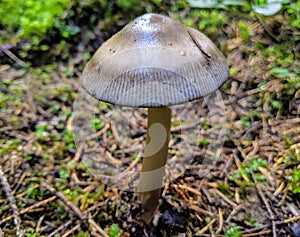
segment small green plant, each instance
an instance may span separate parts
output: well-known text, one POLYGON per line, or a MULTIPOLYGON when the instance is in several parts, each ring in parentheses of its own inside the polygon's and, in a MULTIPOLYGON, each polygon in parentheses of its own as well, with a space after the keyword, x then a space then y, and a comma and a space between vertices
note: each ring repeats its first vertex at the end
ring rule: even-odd
POLYGON ((49 134, 48 130, 50 130, 49 126, 46 124, 38 124, 35 126, 36 132, 36 137, 41 140, 47 140, 48 136, 49 138, 49 134))
POLYGON ((249 127, 250 127, 251 123, 252 125, 251 118, 248 116, 243 116, 243 118, 242 116, 240 120, 241 122, 242 128, 245 129, 249 127))
POLYGON ((242 164, 240 168, 239 169, 235 171, 234 175, 229 178, 232 180, 242 180, 245 175, 250 181, 252 184, 254 181, 252 175, 253 174, 256 180, 262 182, 266 180, 265 176, 259 172, 259 168, 262 167, 262 168, 266 168, 267 164, 267 161, 263 159, 259 158, 252 158, 248 160, 247 164, 242 164))
POLYGON ((50 29, 56 25, 59 25, 62 29, 68 27, 59 22, 63 15, 64 11, 70 7, 71 1, 69 0, 42 0, 38 1, 30 0, 4 0, 0 2, 0 8, 1 22, 6 28, 9 32, 13 32, 17 29, 17 36, 22 37, 27 37, 35 35, 43 35, 50 29))
POLYGON ((270 76, 271 75, 272 75, 277 78, 284 78, 291 77, 294 75, 291 72, 290 73, 288 68, 283 68, 275 67, 273 68, 269 71, 270 76))
POLYGON ((87 232, 83 232, 85 231, 80 230, 76 236, 77 237, 90 237, 90 234, 87 232))
POLYGON ((299 193, 300 193, 300 170, 296 167, 294 167, 292 175, 288 177, 289 181, 290 181, 289 186, 291 187, 292 191, 294 194, 299 193))
MULTIPOLYGON (((20 104, 20 98, 18 98, 18 96, 13 94, 9 94, 0 92, 0 109, 2 110, 6 110, 8 105, 17 106, 20 104)), ((8 89, 14 92, 16 91, 13 91, 13 88, 9 87, 8 89)))
MULTIPOLYGON (((274 67, 269 72, 269 74, 273 77, 280 79, 280 80, 282 83, 283 90, 281 91, 285 94, 291 95, 295 93, 300 87, 300 79, 299 74, 300 76, 300 71, 299 69, 295 69, 293 72, 289 71, 289 69, 288 68, 274 67)), ((285 58, 285 59, 282 63, 283 65, 287 65, 292 63, 293 59, 293 57, 291 57, 291 61, 288 61, 290 60, 285 58)), ((284 57, 284 55, 281 56, 284 57)), ((289 55, 285 56, 288 57, 288 56, 289 55)))
POLYGON ((284 161, 285 164, 289 166, 292 165, 298 165, 300 161, 300 154, 299 150, 293 148, 293 142, 289 134, 287 134, 284 136, 284 140, 287 147, 289 147, 285 154, 284 161))
POLYGON ((200 140, 200 143, 204 146, 206 146, 210 144, 210 140, 205 138, 204 138, 200 140))
POLYGON ((59 175, 61 179, 67 179, 69 177, 68 170, 66 167, 61 167, 59 170, 59 175))
POLYGON ((300 29, 300 1, 296 1, 296 3, 294 3, 290 4, 288 8, 287 9, 288 13, 290 14, 289 19, 289 23, 294 27, 297 29, 300 29))
POLYGON ((206 10, 200 10, 202 11, 198 11, 193 14, 194 16, 192 17, 198 17, 200 20, 198 24, 199 29, 205 32, 209 35, 215 35, 215 32, 217 32, 218 27, 223 26, 228 20, 227 16, 223 13, 220 11, 214 10, 210 11, 206 10))
POLYGON ((138 9, 141 4, 141 0, 116 0, 116 5, 125 10, 132 10, 134 11, 138 9))
POLYGON ((239 31, 240 29, 240 34, 241 38, 245 41, 249 40, 251 35, 251 30, 250 28, 245 21, 239 21, 238 23, 239 31))
POLYGON ((27 191, 28 195, 31 199, 36 199, 36 198, 39 193, 39 189, 38 191, 37 186, 32 186, 30 187, 29 187, 27 191))
POLYGON ((66 144, 67 148, 73 148, 75 147, 74 140, 74 134, 72 130, 69 130, 65 129, 64 131, 63 140, 66 144))
POLYGON ((247 115, 241 117, 241 120, 240 118, 242 128, 245 129, 249 127, 253 124, 253 122, 261 119, 261 115, 258 111, 252 110, 247 113, 247 115))
POLYGON ((230 227, 225 233, 225 237, 242 237, 242 233, 241 231, 242 227, 238 226, 235 225, 235 226, 230 227))
POLYGON ((65 85, 61 85, 61 86, 56 87, 53 92, 53 94, 54 98, 63 102, 73 101, 72 100, 74 99, 75 95, 70 89, 69 87, 65 85))
POLYGON ((267 0, 253 0, 253 3, 258 5, 262 5, 267 3, 267 0))
POLYGON ((34 233, 25 233, 24 236, 27 237, 35 237, 38 236, 34 233))
POLYGON ((162 2, 162 0, 152 0, 153 3, 157 4, 161 4, 162 2))
POLYGON ((110 237, 117 237, 121 236, 121 230, 117 224, 113 224, 110 226, 110 230, 108 234, 110 237))
POLYGON ((281 110, 283 106, 281 101, 275 100, 271 100, 271 104, 272 108, 277 110, 281 110))
POLYGON ((45 235, 37 235, 36 233, 28 232, 23 234, 25 235, 23 236, 28 237, 37 237, 37 236, 41 237, 45 237, 45 235))
POLYGON ((4 139, 0 139, 0 155, 3 155, 8 154, 13 151, 18 151, 20 150, 19 145, 21 144, 21 140, 19 139, 10 139, 8 140, 4 139))
POLYGON ((219 188, 217 189, 224 193, 229 191, 227 190, 230 190, 230 185, 221 183, 219 183, 217 188, 219 188))
POLYGON ((91 128, 96 130, 97 131, 101 130, 104 126, 104 125, 99 118, 94 118, 91 123, 91 128))

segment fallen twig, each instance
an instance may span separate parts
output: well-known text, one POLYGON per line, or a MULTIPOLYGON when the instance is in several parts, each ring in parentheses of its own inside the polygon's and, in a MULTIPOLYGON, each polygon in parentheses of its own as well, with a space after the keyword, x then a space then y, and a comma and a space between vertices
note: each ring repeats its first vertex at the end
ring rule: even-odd
POLYGON ((223 227, 224 220, 223 217, 223 213, 221 208, 218 209, 219 221, 219 226, 217 230, 216 229, 216 234, 218 234, 222 231, 223 227))
MULTIPOLYGON (((252 235, 245 235, 248 234, 254 233, 257 234, 252 236, 260 236, 261 235, 263 231, 261 230, 265 229, 270 228, 273 224, 274 223, 270 224, 263 225, 259 227, 254 228, 242 231, 243 236, 250 236, 252 235), (260 235, 258 234, 259 232, 260 234, 260 235)), ((300 216, 296 216, 291 218, 279 221, 274 221, 275 225, 281 225, 300 220, 300 216)), ((271 231, 272 230, 268 230, 270 234, 271 231)), ((267 231, 266 229, 265 231, 267 231)))
POLYGON ((45 217, 45 215, 44 215, 40 217, 38 221, 35 229, 35 233, 39 233, 40 231, 40 227, 42 222, 45 217))
MULTIPOLYGON (((21 221, 16 203, 15 197, 13 196, 11 188, 2 170, 2 168, 0 165, 0 182, 2 186, 6 196, 8 200, 13 214, 12 217, 14 219, 14 223, 16 227, 16 236, 21 237, 23 236, 23 232, 21 229, 21 221)), ((0 223, 1 225, 1 220, 0 223)))
POLYGON ((73 220, 70 220, 68 221, 62 225, 60 226, 56 229, 49 235, 46 237, 52 237, 59 233, 59 232, 65 228, 66 228, 70 225, 72 224, 73 220))
POLYGON ((241 204, 240 204, 235 207, 234 208, 231 213, 230 213, 225 221, 226 223, 230 223, 231 220, 233 216, 234 216, 243 208, 245 207, 241 204))
POLYGON ((262 190, 260 185, 257 181, 253 172, 251 172, 255 185, 258 191, 258 193, 266 207, 271 219, 272 223, 272 229, 273 237, 277 237, 276 230, 276 226, 275 217, 273 212, 268 201, 265 196, 262 190))
POLYGON ((258 232, 254 233, 244 234, 241 236, 245 237, 260 236, 265 235, 263 234, 268 234, 272 232, 272 230, 266 230, 258 232))
POLYGON ((294 217, 281 221, 277 221, 276 224, 279 225, 284 223, 288 223, 296 221, 299 221, 300 220, 300 216, 294 216, 294 217))
POLYGON ((191 207, 189 208, 199 213, 210 216, 211 217, 215 216, 214 215, 212 212, 205 210, 195 205, 188 206, 191 207))
POLYGON ((214 219, 212 219, 206 226, 196 233, 196 235, 200 235, 204 233, 208 230, 211 225, 213 225, 216 220, 214 219))
POLYGON ((220 197, 226 202, 232 206, 235 207, 238 205, 229 199, 221 192, 217 189, 211 189, 208 191, 211 191, 218 195, 220 197))
POLYGON ((262 231, 264 229, 266 229, 270 227, 272 225, 270 224, 265 224, 267 225, 263 225, 259 227, 254 227, 256 228, 249 229, 242 231, 243 237, 245 234, 252 233, 256 233, 262 231))
MULTIPOLYGON (((24 214, 30 211, 31 210, 32 210, 54 200, 58 197, 55 196, 53 196, 49 198, 41 201, 30 206, 22 210, 21 210, 19 214, 24 214)), ((0 225, 12 219, 15 216, 11 215, 13 216, 9 216, 1 220, 0 221, 0 225)))
POLYGON ((104 236, 102 237, 109 237, 99 225, 97 225, 93 219, 89 218, 88 220, 89 224, 93 227, 102 235, 104 236))
MULTIPOLYGON (((89 230, 92 236, 96 237, 100 236, 92 229, 94 229, 101 234, 101 237, 108 237, 108 235, 104 232, 100 226, 98 226, 92 218, 87 218, 89 212, 87 211, 86 211, 82 213, 77 206, 74 205, 71 201, 67 199, 64 194, 56 190, 45 182, 42 182, 42 186, 43 186, 53 193, 65 203, 79 218, 79 219, 85 223, 89 230)), ((73 227, 73 228, 61 236, 65 237, 68 236, 74 232, 79 228, 81 224, 77 224, 77 225, 73 227)), ((61 230, 66 227, 66 223, 64 225, 60 227, 60 231, 61 230)), ((71 222, 67 224, 69 225, 73 222, 71 220, 71 222)), ((98 205, 103 205, 103 203, 102 203, 98 205)))
POLYGON ((199 196, 202 194, 197 190, 193 188, 186 185, 180 184, 173 184, 172 187, 177 187, 181 189, 186 190, 199 196))
POLYGON ((73 233, 78 229, 80 228, 81 224, 78 224, 72 228, 61 236, 63 237, 67 237, 71 235, 73 234, 71 233, 73 233))
POLYGON ((64 202, 82 221, 85 218, 77 206, 74 205, 71 201, 66 198, 64 194, 56 190, 45 182, 42 182, 42 186, 43 186, 48 189, 48 190, 54 194, 64 202))
POLYGON ((22 67, 26 67, 26 64, 20 59, 9 50, 3 46, 1 44, 0 46, 0 50, 4 52, 7 56, 14 60, 16 63, 22 67))

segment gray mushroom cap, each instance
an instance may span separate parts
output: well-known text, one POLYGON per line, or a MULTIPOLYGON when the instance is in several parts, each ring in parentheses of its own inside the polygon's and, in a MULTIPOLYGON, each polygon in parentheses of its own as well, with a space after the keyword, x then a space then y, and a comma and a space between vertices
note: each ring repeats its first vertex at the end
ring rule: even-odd
POLYGON ((156 14, 146 14, 137 18, 108 40, 100 47, 86 66, 81 77, 82 81, 82 85, 89 94, 99 100, 119 105, 134 107, 150 107, 165 106, 179 104, 194 100, 207 95, 220 87, 228 77, 228 67, 225 58, 219 50, 210 39, 200 32, 168 17, 156 14))

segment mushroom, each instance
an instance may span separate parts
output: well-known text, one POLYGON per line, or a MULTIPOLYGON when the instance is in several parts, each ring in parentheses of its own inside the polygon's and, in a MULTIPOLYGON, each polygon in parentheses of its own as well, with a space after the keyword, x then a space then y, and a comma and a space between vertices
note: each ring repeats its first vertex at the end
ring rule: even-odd
POLYGON ((141 168, 140 178, 137 190, 144 210, 142 217, 146 223, 150 223, 159 203, 160 191, 164 174, 164 167, 167 160, 171 118, 171 111, 169 106, 188 102, 203 97, 216 90, 223 84, 228 75, 228 67, 225 58, 211 40, 200 32, 166 16, 149 13, 137 18, 127 25, 119 32, 103 43, 86 66, 82 74, 82 85, 85 90, 96 99, 114 104, 123 106, 148 108, 148 125, 146 137, 146 145, 141 168))

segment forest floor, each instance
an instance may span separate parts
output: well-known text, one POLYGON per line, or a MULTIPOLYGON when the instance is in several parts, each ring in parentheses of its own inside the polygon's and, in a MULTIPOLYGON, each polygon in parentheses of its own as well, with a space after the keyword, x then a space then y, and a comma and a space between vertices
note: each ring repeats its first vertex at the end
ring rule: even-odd
MULTIPOLYGON (((74 53, 62 58, 65 49, 52 53, 51 59, 43 60, 45 53, 29 55, 32 65, 26 67, 26 58, 19 57, 20 45, 11 46, 1 45, 0 91, 0 236, 38 236, 216 236, 300 236, 300 68, 300 41, 294 39, 300 32, 291 27, 285 12, 266 18, 257 15, 215 10, 203 11, 187 7, 179 13, 185 23, 196 28, 203 18, 217 19, 216 23, 207 21, 204 31, 217 45, 227 58, 231 76, 220 89, 226 119, 219 127, 225 128, 224 141, 217 151, 220 157, 205 175, 199 175, 199 170, 203 168, 203 157, 210 152, 214 140, 209 133, 212 128, 218 127, 208 115, 209 107, 205 98, 189 105, 198 110, 192 127, 198 129, 198 150, 184 167, 185 171, 162 188, 162 196, 155 225, 150 228, 145 226, 140 219, 141 207, 136 195, 132 192, 121 190, 101 180, 88 169, 85 162, 85 148, 74 143, 74 104, 80 91, 79 79, 84 66, 97 47, 112 34, 124 26, 130 19, 125 18, 117 22, 109 33, 95 32, 93 41, 84 39, 89 32, 82 28, 80 44, 63 46, 69 49, 75 48, 74 53)), ((99 103, 97 109, 86 107, 93 114, 91 123, 95 134, 90 134, 93 141, 89 151, 108 155, 119 165, 129 167, 135 159, 140 159, 144 144, 147 121, 146 110, 140 109, 131 111, 130 125, 120 128, 118 121, 111 118, 109 114, 120 110, 109 104, 99 103), (133 135, 122 134, 123 129, 133 131, 133 135)), ((174 113, 169 155, 173 158, 183 143, 178 140, 178 134, 184 134, 184 126, 190 125, 174 113)), ((181 153, 190 152, 183 146, 181 153)))

